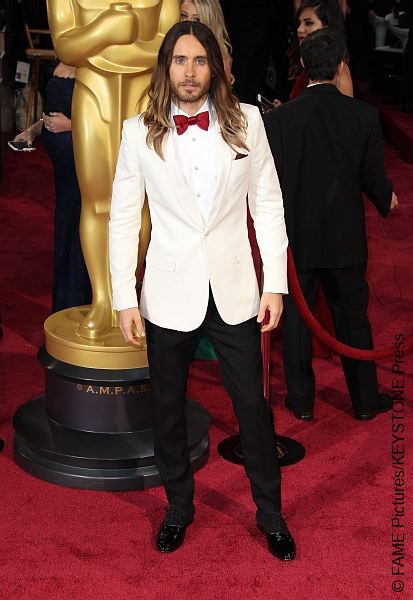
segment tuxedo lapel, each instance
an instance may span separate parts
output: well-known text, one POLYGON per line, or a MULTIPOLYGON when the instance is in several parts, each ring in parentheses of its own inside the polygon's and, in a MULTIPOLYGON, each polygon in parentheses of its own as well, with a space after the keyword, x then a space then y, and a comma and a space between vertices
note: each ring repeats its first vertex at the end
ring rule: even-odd
POLYGON ((187 215, 199 228, 205 229, 201 213, 189 188, 186 183, 182 172, 182 168, 178 161, 173 142, 173 138, 171 134, 167 134, 164 140, 163 147, 166 169, 169 181, 174 194, 180 205, 187 215))

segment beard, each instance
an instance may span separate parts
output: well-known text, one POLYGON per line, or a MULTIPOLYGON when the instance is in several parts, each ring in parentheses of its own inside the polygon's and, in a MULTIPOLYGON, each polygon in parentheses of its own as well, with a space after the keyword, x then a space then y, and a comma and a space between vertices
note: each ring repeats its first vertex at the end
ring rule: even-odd
POLYGON ((202 85, 198 84, 193 80, 185 80, 176 84, 171 82, 172 97, 180 102, 189 103, 193 103, 197 102, 208 94, 209 90, 209 84, 202 85), (189 83, 199 86, 191 89, 185 89, 183 86, 189 83))

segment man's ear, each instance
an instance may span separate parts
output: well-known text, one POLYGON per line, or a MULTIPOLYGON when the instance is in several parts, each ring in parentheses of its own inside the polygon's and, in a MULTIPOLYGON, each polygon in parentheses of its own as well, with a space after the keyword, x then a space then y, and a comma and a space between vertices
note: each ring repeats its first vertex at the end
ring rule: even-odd
POLYGON ((336 74, 339 79, 341 76, 346 64, 344 60, 342 60, 339 64, 337 68, 337 72, 336 74))
POLYGON ((303 68, 304 70, 305 68, 305 66, 302 58, 300 58, 300 62, 303 68))

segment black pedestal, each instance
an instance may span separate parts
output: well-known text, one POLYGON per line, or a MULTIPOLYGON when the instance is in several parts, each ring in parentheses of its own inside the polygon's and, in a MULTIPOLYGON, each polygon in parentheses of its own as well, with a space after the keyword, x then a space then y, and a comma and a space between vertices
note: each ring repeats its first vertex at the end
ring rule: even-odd
MULTIPOLYGON (((69 487, 88 489, 114 490, 144 489, 162 484, 154 460, 151 395, 148 369, 106 370, 83 368, 57 361, 42 348, 39 353, 39 358, 46 371, 45 384, 45 396, 35 399, 19 408, 14 417, 15 436, 14 455, 17 465, 38 478, 69 487)), ((188 440, 192 467, 195 471, 205 464, 209 453, 209 441, 208 430, 211 422, 207 411, 188 399, 187 413, 188 440)))
MULTIPOLYGON (((276 445, 278 460, 280 467, 288 466, 299 462, 305 455, 305 450, 304 446, 295 440, 284 436, 276 436, 277 441, 276 445)), ((218 446, 218 452, 222 458, 234 464, 244 465, 242 449, 239 435, 234 435, 223 440, 218 446)))

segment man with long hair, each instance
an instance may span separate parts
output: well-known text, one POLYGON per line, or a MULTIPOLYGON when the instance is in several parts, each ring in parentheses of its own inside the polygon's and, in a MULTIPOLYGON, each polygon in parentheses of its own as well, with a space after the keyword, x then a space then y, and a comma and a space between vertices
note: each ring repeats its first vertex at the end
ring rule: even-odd
POLYGON ((199 22, 182 22, 171 28, 163 41, 149 91, 150 100, 146 112, 125 121, 113 190, 110 225, 110 261, 115 309, 119 310, 119 324, 126 341, 139 346, 145 333, 140 315, 145 316, 147 344, 155 418, 154 433, 155 459, 170 504, 157 538, 157 547, 162 552, 171 552, 179 547, 194 516, 193 481, 189 457, 185 416, 186 386, 193 341, 199 330, 211 339, 220 363, 224 385, 232 400, 239 423, 245 466, 257 508, 257 525, 265 532, 271 552, 284 561, 295 557, 295 546, 281 513, 280 474, 277 458, 272 412, 263 395, 260 347, 260 326, 268 309, 269 324, 261 326, 261 331, 269 331, 277 326, 282 310, 282 294, 287 292, 286 267, 287 241, 279 183, 259 112, 255 107, 240 104, 232 94, 225 74, 221 50, 211 30, 199 22), (141 208, 146 190, 150 207, 152 230, 139 308, 135 288, 135 272, 141 208), (260 299, 247 231, 247 194, 264 268, 264 289, 260 299))

